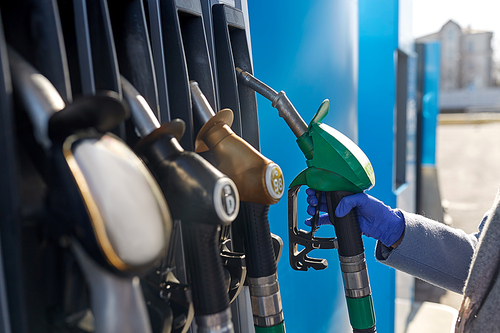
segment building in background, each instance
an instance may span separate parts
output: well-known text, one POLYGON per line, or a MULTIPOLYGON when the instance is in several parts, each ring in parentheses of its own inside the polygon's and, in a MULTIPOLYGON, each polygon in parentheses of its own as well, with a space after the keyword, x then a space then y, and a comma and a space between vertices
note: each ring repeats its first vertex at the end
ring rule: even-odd
POLYGON ((439 32, 415 39, 419 43, 425 43, 433 41, 439 41, 441 45, 441 91, 447 91, 460 89, 475 90, 493 86, 492 72, 493 64, 491 41, 493 36, 493 32, 473 30, 470 26, 464 29, 451 19, 443 26, 439 32))

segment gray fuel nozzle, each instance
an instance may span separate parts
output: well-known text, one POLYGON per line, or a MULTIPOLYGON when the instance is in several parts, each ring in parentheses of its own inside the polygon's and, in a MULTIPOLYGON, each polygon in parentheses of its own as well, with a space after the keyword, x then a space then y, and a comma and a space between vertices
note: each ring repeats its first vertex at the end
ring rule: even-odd
POLYGON ((49 183, 48 210, 53 217, 50 221, 59 232, 70 237, 73 251, 90 286, 92 300, 101 300, 92 304, 96 333, 131 332, 152 332, 137 276, 152 270, 164 255, 169 246, 172 222, 168 207, 155 180, 140 159, 118 138, 105 132, 113 127, 127 115, 124 104, 111 94, 81 98, 66 106, 50 82, 14 51, 10 50, 9 57, 15 95, 21 107, 25 109, 30 119, 38 141, 45 149, 47 166, 45 175, 49 183))

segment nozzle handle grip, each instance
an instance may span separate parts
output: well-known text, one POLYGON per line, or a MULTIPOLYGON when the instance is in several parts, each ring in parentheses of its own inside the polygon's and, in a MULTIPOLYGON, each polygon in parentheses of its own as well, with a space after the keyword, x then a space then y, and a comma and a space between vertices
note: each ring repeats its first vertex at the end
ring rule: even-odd
POLYGON ((183 230, 184 246, 186 253, 187 264, 193 291, 193 301, 196 314, 205 315, 215 314, 225 310, 229 307, 229 297, 218 244, 220 227, 203 224, 196 224, 186 224, 183 230))
POLYGON ((247 266, 247 276, 253 278, 266 277, 274 274, 277 270, 273 244, 268 218, 269 206, 265 205, 246 202, 241 202, 239 214, 235 222, 238 232, 242 234, 246 254, 245 258, 247 266))
POLYGON ((361 235, 361 231, 359 225, 357 213, 355 209, 351 210, 348 214, 340 218, 335 215, 335 210, 338 204, 343 197, 354 194, 355 193, 340 191, 329 191, 331 192, 326 192, 327 204, 330 222, 334 225, 338 243, 338 251, 340 256, 347 257, 356 256, 364 252, 364 247, 361 235))

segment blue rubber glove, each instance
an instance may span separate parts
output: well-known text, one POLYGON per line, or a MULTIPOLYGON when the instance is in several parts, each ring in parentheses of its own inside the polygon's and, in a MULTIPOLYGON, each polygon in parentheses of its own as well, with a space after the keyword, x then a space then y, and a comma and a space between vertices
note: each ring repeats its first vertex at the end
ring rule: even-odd
MULTIPOLYGON (((398 241, 405 229, 405 223, 403 215, 399 210, 393 209, 374 197, 364 193, 359 193, 342 198, 337 207, 335 213, 336 217, 342 217, 348 214, 353 208, 357 208, 357 211, 360 228, 363 234, 381 241, 385 245, 389 247, 398 241)), ((305 191, 308 195, 307 201, 310 205, 307 210, 308 214, 313 215, 318 202, 314 190, 309 189, 305 191)), ((320 206, 320 211, 327 211, 326 202, 326 198, 323 194, 320 206)), ((323 224, 330 223, 325 213, 320 219, 318 226, 323 224)), ((310 219, 307 219, 305 224, 310 225, 310 219)))
MULTIPOLYGON (((307 202, 309 205, 307 209, 307 213, 312 216, 314 216, 318 202, 316 195, 316 191, 310 188, 306 189, 307 198, 307 202)), ((327 213, 325 214, 320 214, 317 226, 328 224, 332 225, 331 224, 327 213)), ((327 212, 326 195, 325 197, 324 192, 320 192, 322 193, 321 199, 320 212, 327 212)), ((312 217, 305 220, 305 225, 311 226, 312 217)))

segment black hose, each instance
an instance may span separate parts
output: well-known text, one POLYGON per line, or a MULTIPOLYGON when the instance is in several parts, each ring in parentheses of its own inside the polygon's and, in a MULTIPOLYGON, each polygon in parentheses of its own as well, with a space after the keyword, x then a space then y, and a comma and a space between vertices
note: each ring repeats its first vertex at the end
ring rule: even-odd
POLYGON ((340 256, 347 257, 356 256, 364 252, 364 247, 361 235, 361 231, 359 225, 357 213, 355 209, 351 210, 347 215, 341 218, 335 216, 335 210, 338 204, 343 197, 354 194, 350 192, 336 191, 326 192, 328 209, 330 218, 330 220, 334 225, 338 243, 338 251, 340 256))

